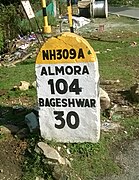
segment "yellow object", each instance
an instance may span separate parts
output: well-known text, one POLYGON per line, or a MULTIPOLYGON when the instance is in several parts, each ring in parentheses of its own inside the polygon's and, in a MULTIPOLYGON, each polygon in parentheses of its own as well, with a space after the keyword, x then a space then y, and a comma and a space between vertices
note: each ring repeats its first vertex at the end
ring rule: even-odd
POLYGON ((45 26, 43 27, 44 29, 44 33, 51 33, 51 26, 45 26))
POLYGON ((68 12, 69 24, 71 28, 73 26, 72 21, 72 11, 71 6, 72 5, 68 6, 68 12))
POLYGON ((44 16, 44 27, 48 27, 48 20, 47 16, 44 16))
POLYGON ((43 26, 44 29, 43 30, 45 34, 47 33, 51 33, 51 26, 48 25, 48 20, 46 10, 46 0, 42 0, 42 6, 44 21, 44 28, 43 26))
POLYGON ((69 24, 70 28, 70 32, 74 33, 72 32, 74 32, 73 25, 72 17, 72 13, 71 0, 67 0, 67 4, 68 16, 69 24))
POLYGON ((41 48, 39 52, 36 60, 36 64, 53 64, 72 63, 93 62, 97 61, 96 60, 96 55, 93 49, 90 45, 85 39, 80 36, 73 33, 67 32, 66 32, 61 35, 57 37, 52 37, 45 42, 41 48))
POLYGON ((46 8, 46 0, 42 0, 42 7, 45 8, 46 8))

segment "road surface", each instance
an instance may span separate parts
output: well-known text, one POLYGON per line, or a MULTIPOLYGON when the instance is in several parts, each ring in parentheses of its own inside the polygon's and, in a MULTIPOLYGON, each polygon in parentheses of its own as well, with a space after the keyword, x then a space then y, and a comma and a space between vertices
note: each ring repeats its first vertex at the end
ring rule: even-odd
POLYGON ((121 16, 123 16, 130 17, 135 19, 139 19, 139 8, 129 7, 124 6, 122 7, 109 7, 109 13, 112 14, 117 14, 121 16))

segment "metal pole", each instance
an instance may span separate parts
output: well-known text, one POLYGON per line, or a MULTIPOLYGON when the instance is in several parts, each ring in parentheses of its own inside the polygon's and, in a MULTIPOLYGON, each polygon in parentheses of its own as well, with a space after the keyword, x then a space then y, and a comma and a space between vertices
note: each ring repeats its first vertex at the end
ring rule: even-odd
POLYGON ((46 34, 47 33, 51 33, 51 26, 48 26, 48 21, 46 9, 46 0, 42 0, 42 8, 44 20, 44 33, 46 34))
POLYGON ((43 41, 45 42, 45 38, 44 38, 39 25, 37 20, 35 16, 35 21, 39 30, 40 33, 43 41))
POLYGON ((67 6, 68 12, 68 16, 70 28, 70 32, 74 33, 73 25, 72 16, 72 11, 71 4, 71 0, 67 0, 67 6))

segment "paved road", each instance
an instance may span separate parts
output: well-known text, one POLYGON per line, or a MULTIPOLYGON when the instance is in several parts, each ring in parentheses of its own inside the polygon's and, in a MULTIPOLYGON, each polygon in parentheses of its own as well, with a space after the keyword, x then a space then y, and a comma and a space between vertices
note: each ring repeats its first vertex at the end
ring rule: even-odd
POLYGON ((122 7, 109 7, 109 13, 112 14, 117 14, 123 16, 130 17, 135 19, 139 19, 139 8, 129 7, 124 6, 122 7))
POLYGON ((113 176, 109 177, 102 178, 102 180, 139 180, 139 140, 135 140, 132 144, 130 144, 126 151, 122 152, 119 152, 116 158, 116 159, 122 166, 124 170, 123 174, 113 176))

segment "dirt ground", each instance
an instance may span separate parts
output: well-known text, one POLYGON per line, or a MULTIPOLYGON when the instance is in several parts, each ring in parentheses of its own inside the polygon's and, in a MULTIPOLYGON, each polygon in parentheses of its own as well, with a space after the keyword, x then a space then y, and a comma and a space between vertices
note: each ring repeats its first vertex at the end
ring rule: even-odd
POLYGON ((24 150, 26 146, 26 143, 22 141, 16 139, 11 136, 9 136, 5 139, 0 141, 0 180, 21 180, 22 172, 22 163, 24 150))

